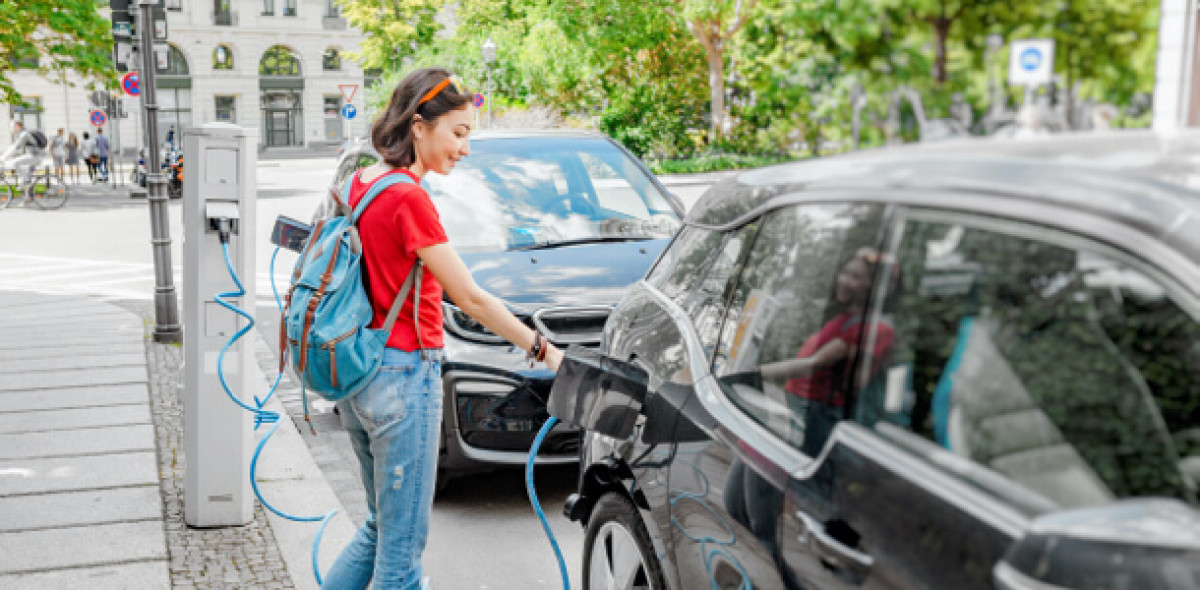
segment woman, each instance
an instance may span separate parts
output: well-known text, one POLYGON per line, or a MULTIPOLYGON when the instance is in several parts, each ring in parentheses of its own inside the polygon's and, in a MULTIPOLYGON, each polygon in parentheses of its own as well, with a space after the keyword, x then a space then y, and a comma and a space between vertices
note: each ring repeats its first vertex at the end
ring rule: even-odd
POLYGON ((61 181, 64 177, 64 167, 66 156, 66 140, 63 129, 59 128, 54 138, 51 139, 51 153, 54 165, 54 173, 61 181))
MULTIPOLYGON (((805 430, 802 450, 813 456, 819 452, 837 422, 845 418, 845 410, 853 382, 850 370, 858 353, 857 347, 865 328, 863 320, 871 288, 871 280, 882 257, 874 248, 864 247, 842 265, 835 281, 833 296, 839 311, 823 327, 804 342, 794 359, 762 364, 758 369, 763 380, 786 381, 784 385, 792 411, 804 417, 805 430)), ((891 349, 894 331, 889 323, 880 319, 876 326, 871 359, 882 359, 891 349)), ((888 291, 894 291, 898 275, 893 275, 888 291)), ((892 263, 893 272, 899 272, 892 263)))
POLYGON ((74 184, 79 185, 79 174, 78 167, 80 155, 80 143, 76 134, 72 131, 69 135, 67 143, 67 154, 65 163, 70 171, 74 184))
POLYGON ((506 310, 504 304, 480 288, 448 240, 428 194, 416 184, 428 172, 447 173, 469 153, 469 137, 474 121, 473 96, 463 90, 446 69, 430 68, 413 71, 394 89, 387 108, 373 123, 371 138, 383 161, 357 172, 347 201, 355 207, 373 183, 387 174, 406 174, 413 182, 388 187, 366 210, 358 222, 371 298, 376 312, 373 327, 380 328, 400 287, 416 260, 424 262, 419 326, 413 326, 412 301, 407 301, 387 342, 382 369, 365 390, 336 405, 358 458, 368 506, 366 521, 326 575, 323 589, 346 588, 415 589, 423 586, 421 561, 434 492, 442 408, 441 361, 443 287, 457 306, 488 328, 557 370, 562 353, 506 310))

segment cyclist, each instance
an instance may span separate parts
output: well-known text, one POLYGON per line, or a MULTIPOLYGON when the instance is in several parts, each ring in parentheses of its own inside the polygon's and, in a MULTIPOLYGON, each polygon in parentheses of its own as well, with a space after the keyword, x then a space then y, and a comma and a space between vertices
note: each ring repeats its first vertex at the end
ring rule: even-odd
POLYGON ((15 169, 22 177, 22 186, 29 187, 32 183, 32 177, 35 167, 45 156, 45 146, 35 138, 32 132, 25 130, 23 122, 19 121, 12 121, 12 131, 14 142, 0 156, 0 162, 5 167, 15 169))

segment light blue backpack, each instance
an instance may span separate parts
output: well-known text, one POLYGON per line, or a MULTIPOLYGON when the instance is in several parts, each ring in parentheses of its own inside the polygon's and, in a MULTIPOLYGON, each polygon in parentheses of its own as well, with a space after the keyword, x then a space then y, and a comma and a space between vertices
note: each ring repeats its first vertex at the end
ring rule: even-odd
POLYGON ((290 358, 305 397, 305 416, 308 421, 306 390, 310 389, 329 401, 342 400, 364 389, 379 370, 386 342, 409 292, 413 293, 415 322, 419 306, 421 262, 418 258, 394 300, 382 329, 369 329, 374 313, 363 279, 362 243, 359 237, 357 223, 364 211, 383 190, 401 182, 414 183, 405 173, 394 173, 379 177, 353 211, 347 205, 354 176, 348 179, 340 194, 335 215, 318 221, 307 240, 295 268, 281 324, 281 349, 286 345, 287 356, 281 355, 281 363, 290 358))

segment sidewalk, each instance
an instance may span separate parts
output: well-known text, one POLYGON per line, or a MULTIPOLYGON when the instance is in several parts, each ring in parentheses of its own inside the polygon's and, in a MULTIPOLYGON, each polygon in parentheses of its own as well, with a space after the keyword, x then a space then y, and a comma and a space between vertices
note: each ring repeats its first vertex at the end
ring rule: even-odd
MULTIPOLYGON (((183 480, 186 464, 182 446, 182 402, 178 391, 181 348, 152 342, 152 304, 139 302, 119 305, 78 297, 0 290, 0 588, 315 588, 310 562, 316 524, 287 522, 256 505, 254 521, 243 527, 192 530, 183 521, 183 480)), ((291 422, 282 425, 264 451, 258 480, 265 496, 280 509, 301 514, 321 514, 340 505, 291 422)), ((354 530, 343 510, 327 529, 322 544, 322 571, 326 570, 354 530)), ((251 342, 262 362, 271 363, 265 344, 256 336, 251 342)), ((252 366, 265 387, 267 376, 252 366)))

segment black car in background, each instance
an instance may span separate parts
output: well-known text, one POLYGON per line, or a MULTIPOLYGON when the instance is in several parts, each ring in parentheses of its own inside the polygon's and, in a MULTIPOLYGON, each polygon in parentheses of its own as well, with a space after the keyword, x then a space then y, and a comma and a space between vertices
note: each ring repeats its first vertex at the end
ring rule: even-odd
MULTIPOLYGON (((471 152, 449 175, 428 174, 423 180, 450 239, 480 286, 502 300, 527 325, 538 328, 556 345, 598 345, 603 324, 630 284, 640 279, 680 225, 682 207, 641 163, 618 144, 601 134, 567 131, 491 131, 472 134, 471 152)), ((444 300, 445 338, 443 443, 439 469, 439 486, 458 475, 502 465, 523 465, 536 433, 548 418, 545 402, 554 375, 542 365, 531 370, 523 352, 491 333, 458 309, 448 297, 444 300)), ((549 434, 538 457, 541 464, 572 463, 578 460, 579 431, 560 425, 549 434)), ((359 143, 342 153, 332 187, 341 187, 353 172, 380 160, 370 144, 359 143)), ((317 218, 332 211, 332 201, 326 200, 316 213, 317 218)))
POLYGON ((1010 142, 956 142, 790 164, 746 172, 711 188, 690 211, 680 232, 649 273, 614 310, 604 330, 602 370, 564 363, 559 385, 572 384, 581 415, 596 418, 584 441, 579 489, 565 511, 586 526, 584 588, 718 589, 877 588, 1200 588, 1200 195, 1186 188, 1200 182, 1200 137, 1184 135, 1169 140, 1130 131, 1010 142), (607 431, 626 408, 641 408, 628 436, 607 431), (621 382, 645 383, 634 394, 621 382))

